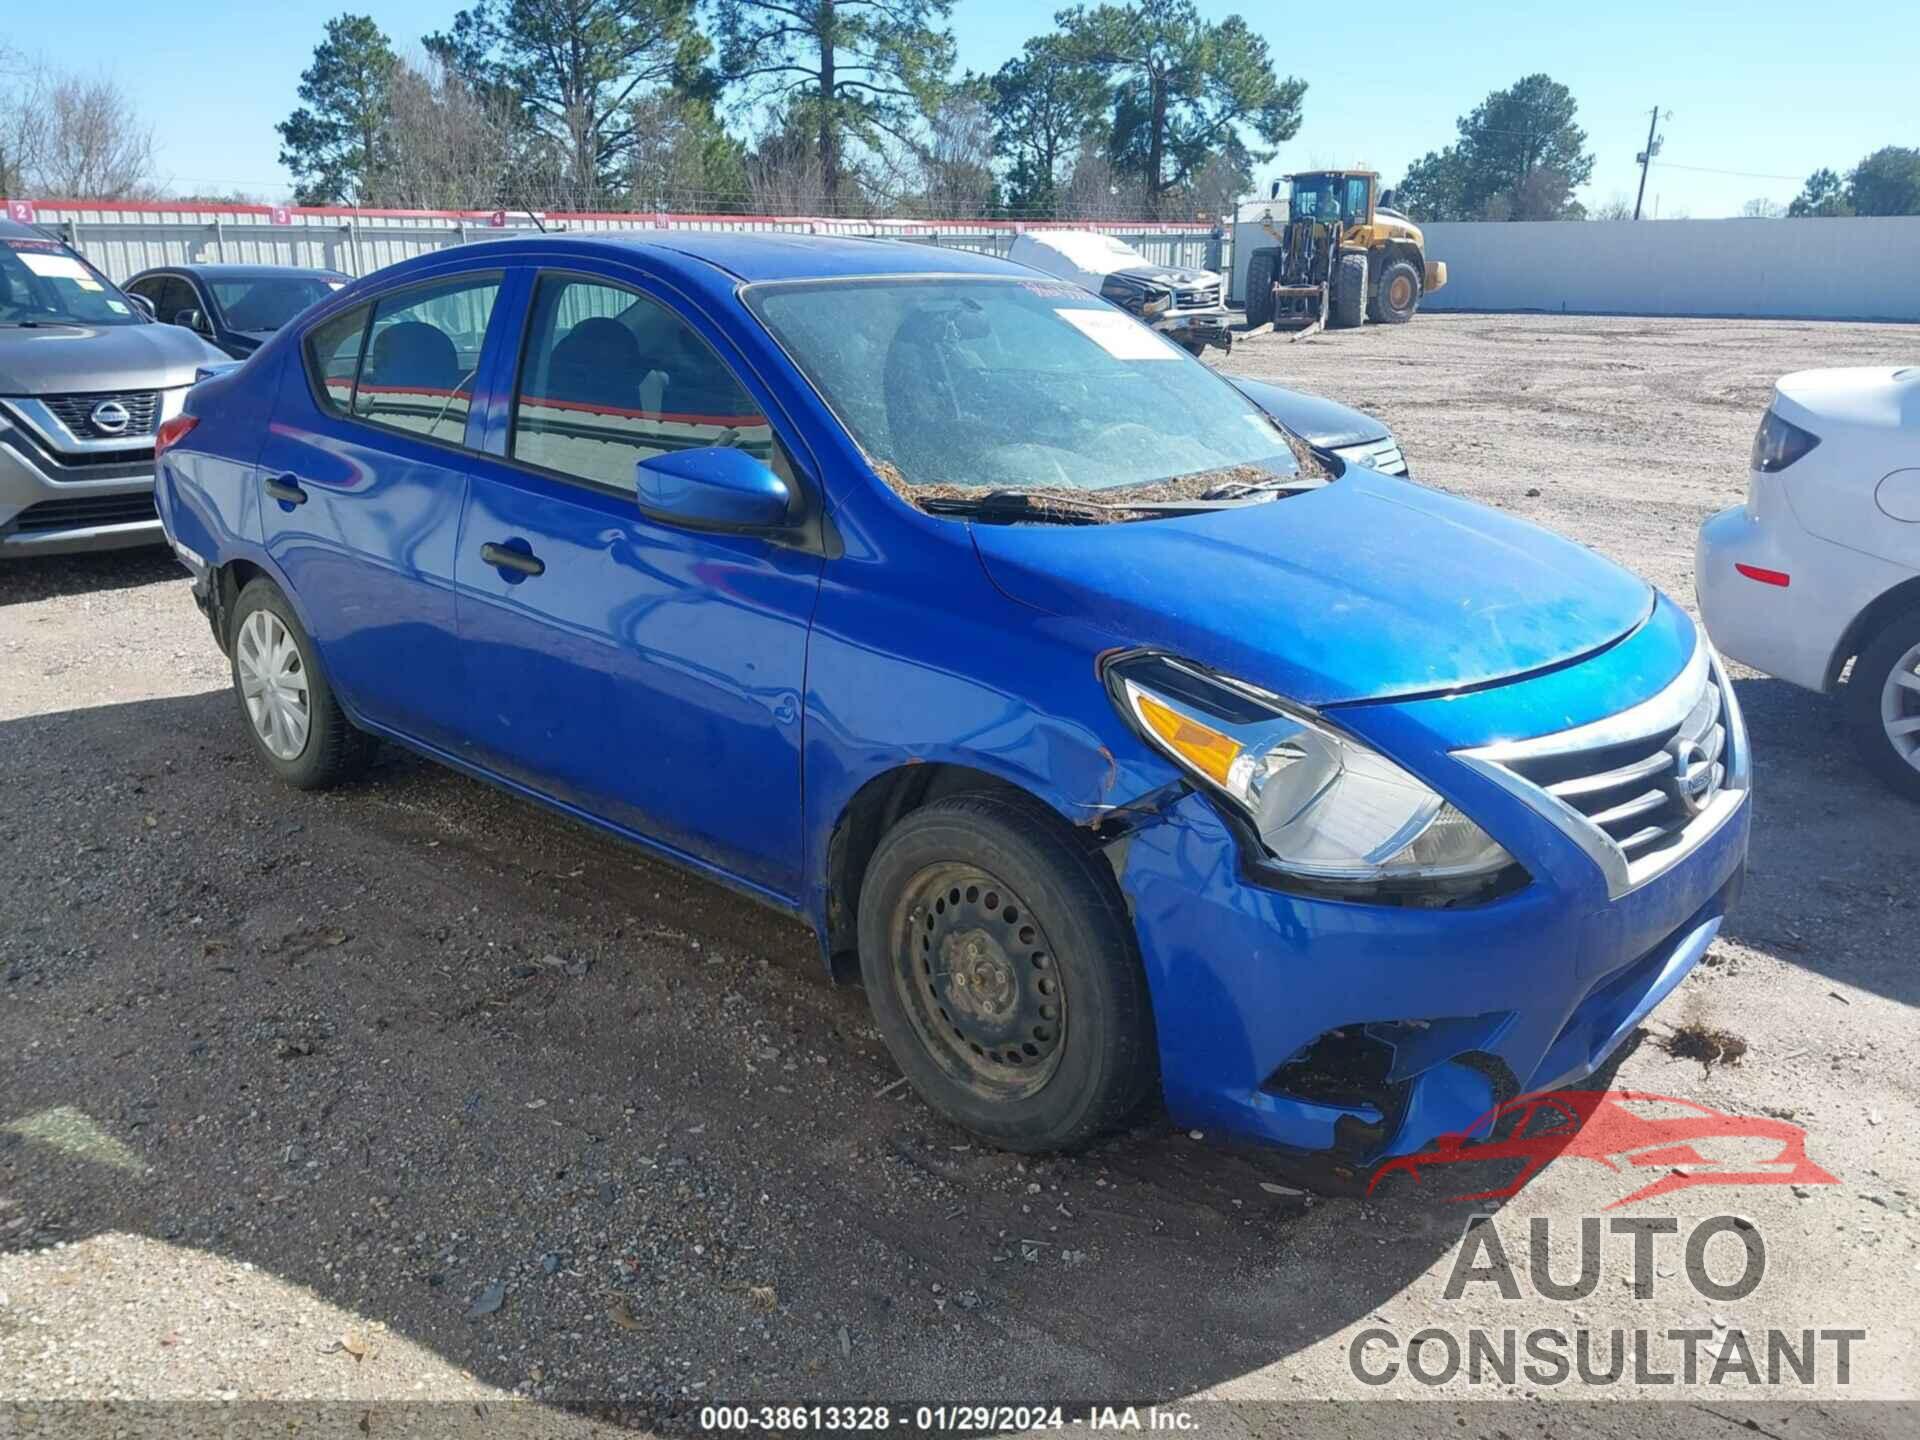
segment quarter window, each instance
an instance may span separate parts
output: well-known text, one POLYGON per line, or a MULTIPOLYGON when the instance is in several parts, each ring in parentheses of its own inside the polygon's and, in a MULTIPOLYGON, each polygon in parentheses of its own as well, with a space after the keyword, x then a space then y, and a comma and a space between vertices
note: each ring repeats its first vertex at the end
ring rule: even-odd
POLYGON ((358 418, 447 443, 460 443, 464 437, 474 378, 500 282, 494 275, 479 279, 471 276, 399 292, 376 302, 350 410, 358 418))
POLYGON ((635 487, 634 466, 639 461, 670 450, 714 446, 735 446, 777 466, 769 422, 712 348, 678 316, 661 304, 620 287, 559 276, 545 276, 538 286, 514 409, 512 455, 523 462, 630 493, 635 487))
POLYGON ((325 407, 338 415, 349 412, 370 306, 359 306, 334 317, 308 332, 305 342, 309 370, 325 407))

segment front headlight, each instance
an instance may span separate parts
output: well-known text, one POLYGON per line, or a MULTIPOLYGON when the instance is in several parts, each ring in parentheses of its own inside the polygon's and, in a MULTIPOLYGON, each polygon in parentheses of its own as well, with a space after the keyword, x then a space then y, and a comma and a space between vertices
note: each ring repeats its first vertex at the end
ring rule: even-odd
POLYGON ((1251 823, 1273 865, 1308 880, 1362 885, 1396 882, 1449 882, 1489 878, 1515 864, 1511 856, 1475 823, 1430 788, 1380 753, 1266 692, 1166 657, 1142 654, 1117 661, 1108 668, 1108 682, 1123 713, 1148 742, 1233 804, 1251 823))

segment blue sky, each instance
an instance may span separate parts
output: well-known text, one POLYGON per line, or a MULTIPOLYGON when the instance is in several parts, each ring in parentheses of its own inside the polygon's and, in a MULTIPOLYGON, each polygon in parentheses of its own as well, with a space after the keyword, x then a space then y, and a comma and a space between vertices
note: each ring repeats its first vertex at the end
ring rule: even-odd
MULTIPOLYGON (((1280 70, 1309 80, 1301 133, 1284 147, 1270 170, 1366 163, 1394 180, 1408 162, 1452 139, 1455 120, 1493 89, 1540 69, 1571 87, 1599 163, 1583 196, 1590 204, 1633 193, 1650 108, 1671 110, 1662 157, 1648 184, 1648 207, 1702 218, 1735 213, 1748 198, 1791 199, 1805 175, 1822 164, 1844 169, 1881 143, 1920 145, 1920 8, 1909 0, 1859 0, 1828 10, 1786 0, 1603 0, 1598 6, 1473 0, 1343 6, 1268 0, 1199 0, 1208 15, 1243 14, 1270 40, 1280 70)), ((272 126, 295 105, 294 88, 328 17, 344 7, 371 13, 403 50, 447 23, 460 0, 352 0, 306 5, 287 0, 206 0, 184 7, 139 0, 86 0, 83 30, 70 8, 27 0, 2 0, 7 43, 73 67, 107 70, 129 90, 156 130, 162 174, 176 191, 237 188, 277 199, 288 193, 272 126)), ((953 21, 963 65, 992 70, 1049 21, 1053 5, 1004 0, 958 0, 953 21)))

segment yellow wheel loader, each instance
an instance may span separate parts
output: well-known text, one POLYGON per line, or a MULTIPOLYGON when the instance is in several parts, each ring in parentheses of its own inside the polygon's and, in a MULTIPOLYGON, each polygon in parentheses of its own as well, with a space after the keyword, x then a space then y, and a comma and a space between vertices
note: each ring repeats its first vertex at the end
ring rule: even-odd
POLYGON ((1390 208, 1391 190, 1376 199, 1377 173, 1368 171, 1314 171, 1291 175, 1288 218, 1282 228, 1265 221, 1261 227, 1277 243, 1254 250, 1247 271, 1247 324, 1250 329, 1266 324, 1302 330, 1299 339, 1324 327, 1351 328, 1369 319, 1377 323, 1403 323, 1413 317, 1422 296, 1446 284, 1446 264, 1426 259, 1423 232, 1404 215, 1390 208))

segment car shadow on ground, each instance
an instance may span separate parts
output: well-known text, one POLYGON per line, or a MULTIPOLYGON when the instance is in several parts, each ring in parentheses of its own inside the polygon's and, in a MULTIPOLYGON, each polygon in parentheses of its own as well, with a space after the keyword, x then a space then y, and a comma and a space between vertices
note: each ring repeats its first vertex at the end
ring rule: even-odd
POLYGON ((19 758, 19 781, 0 802, 0 843, 22 856, 0 898, 0 1048, 16 1057, 0 1116, 0 1188, 23 1223, 0 1233, 0 1251, 123 1232, 259 1268, 426 1347, 490 1384, 645 1417, 713 1398, 968 1396, 1155 1399, 1186 1393, 1265 1367, 1367 1316, 1448 1255, 1466 1214, 1421 1196, 1381 1203, 1306 1195, 1273 1156, 1191 1137, 1154 1117, 1076 1157, 1025 1158, 986 1149, 930 1113, 899 1081, 855 989, 834 989, 801 927, 592 832, 395 750, 357 786, 312 796, 277 787, 253 763, 228 694, 210 693, 0 723, 0 751, 19 758))
POLYGON ((1735 680, 1755 757, 1755 807, 1747 884, 1722 933, 1730 938, 1832 979, 1920 1006, 1920 970, 1912 941, 1920 900, 1913 877, 1920 872, 1920 807, 1887 789, 1859 758, 1843 721, 1841 698, 1818 695, 1773 678, 1753 677, 1735 680))
POLYGON ((0 607, 29 602, 179 581, 189 574, 164 544, 116 551, 20 559, 0 558, 0 607))

